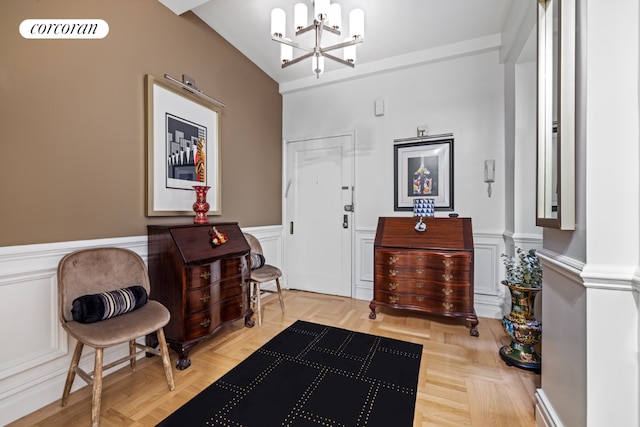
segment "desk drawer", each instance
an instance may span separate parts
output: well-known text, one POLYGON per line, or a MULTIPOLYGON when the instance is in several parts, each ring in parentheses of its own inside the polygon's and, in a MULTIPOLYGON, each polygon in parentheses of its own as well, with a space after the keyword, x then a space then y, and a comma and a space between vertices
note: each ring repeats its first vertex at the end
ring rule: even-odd
POLYGON ((186 311, 187 315, 204 310, 219 302, 221 300, 220 283, 215 283, 204 287, 188 289, 186 295, 186 311))
POLYGON ((375 278, 393 281, 408 281, 432 283, 433 282, 445 284, 466 283, 470 281, 470 269, 437 269, 429 267, 421 266, 410 267, 375 264, 375 278))
POLYGON ((249 306, 248 298, 246 293, 242 294, 230 299, 223 302, 221 308, 221 318, 222 322, 225 322, 237 319, 242 316, 248 310, 249 306))
POLYGON ((407 306, 424 308, 430 311, 441 313, 462 313, 472 311, 472 307, 470 307, 467 299, 463 299, 448 297, 430 297, 426 295, 418 294, 402 294, 375 290, 375 300, 383 303, 401 306, 407 306))
POLYGON ((240 257, 225 259, 220 261, 220 269, 223 277, 230 277, 230 276, 246 274, 248 268, 245 256, 240 257))
POLYGON ((241 276, 223 280, 220 284, 220 291, 221 299, 225 299, 229 298, 234 297, 243 293, 247 288, 247 282, 243 281, 243 278, 241 276))
POLYGON ((382 265, 399 268, 407 267, 412 268, 423 267, 436 269, 459 270, 469 270, 471 261, 471 253, 452 253, 431 251, 415 250, 409 250, 397 251, 385 249, 380 249, 376 251, 375 260, 376 265, 382 265))
POLYGON ((220 313, 220 309, 219 305, 214 305, 214 306, 204 311, 189 316, 185 319, 186 337, 186 341, 193 340, 207 335, 221 324, 220 313))
POLYGON ((458 299, 469 298, 470 287, 466 284, 445 284, 438 282, 429 282, 421 280, 409 279, 397 279, 377 278, 375 289, 382 291, 403 294, 416 294, 426 296, 432 298, 445 298, 458 299))
POLYGON ((221 261, 215 261, 215 262, 194 267, 187 268, 187 288, 200 288, 219 281, 221 277, 221 261))

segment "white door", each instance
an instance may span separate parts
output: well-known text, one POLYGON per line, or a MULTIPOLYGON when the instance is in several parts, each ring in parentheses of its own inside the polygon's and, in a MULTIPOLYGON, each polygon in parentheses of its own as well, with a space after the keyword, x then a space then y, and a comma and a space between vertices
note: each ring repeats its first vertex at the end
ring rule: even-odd
POLYGON ((349 134, 332 137, 291 141, 287 141, 287 169, 285 193, 285 205, 287 222, 285 228, 287 284, 289 288, 336 295, 352 296, 352 246, 353 214, 350 208, 353 204, 353 187, 354 135, 349 134))

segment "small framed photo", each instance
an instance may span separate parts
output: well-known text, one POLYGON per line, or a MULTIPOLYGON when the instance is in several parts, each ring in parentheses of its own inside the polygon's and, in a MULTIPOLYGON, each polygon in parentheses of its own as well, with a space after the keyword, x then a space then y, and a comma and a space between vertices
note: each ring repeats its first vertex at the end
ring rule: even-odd
POLYGON ((207 215, 221 215, 220 148, 220 108, 185 91, 147 75, 146 80, 147 159, 146 216, 184 216, 193 215, 193 203, 197 200, 193 186, 208 186, 207 201, 211 205, 207 215))
POLYGON ((413 211, 413 199, 434 199, 435 211, 453 211, 453 198, 454 194, 453 181, 453 138, 435 139, 426 138, 422 140, 413 140, 409 143, 404 140, 396 140, 394 146, 394 211, 413 211))

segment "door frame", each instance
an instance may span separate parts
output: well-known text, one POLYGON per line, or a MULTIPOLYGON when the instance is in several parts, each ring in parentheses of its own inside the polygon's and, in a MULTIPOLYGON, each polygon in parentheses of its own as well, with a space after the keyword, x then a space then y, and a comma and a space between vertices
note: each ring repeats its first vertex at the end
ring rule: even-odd
POLYGON ((351 160, 352 203, 354 209, 350 214, 350 225, 349 229, 351 245, 351 252, 349 258, 350 264, 351 298, 355 298, 356 292, 355 273, 354 269, 355 265, 355 234, 356 227, 355 222, 355 199, 356 185, 355 180, 356 174, 355 170, 356 164, 356 130, 346 131, 314 136, 282 138, 282 187, 281 192, 282 232, 281 237, 282 243, 283 279, 283 286, 289 290, 287 273, 288 269, 288 254, 289 250, 287 242, 287 233, 289 233, 286 200, 286 196, 288 188, 288 171, 287 144, 290 143, 341 137, 350 137, 350 148, 352 153, 351 160))

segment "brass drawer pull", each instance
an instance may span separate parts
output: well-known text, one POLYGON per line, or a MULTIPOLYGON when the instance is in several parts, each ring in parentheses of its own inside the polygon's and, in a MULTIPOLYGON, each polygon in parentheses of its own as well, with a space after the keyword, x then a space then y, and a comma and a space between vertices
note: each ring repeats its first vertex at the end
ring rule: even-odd
POLYGON ((209 326, 211 322, 211 321, 208 317, 200 322, 200 325, 205 328, 209 326))
POLYGON ((424 269, 417 269, 415 270, 416 274, 420 275, 424 275, 425 271, 424 269))
POLYGON ((424 257, 422 256, 416 256, 416 260, 421 262, 424 261, 424 257))
POLYGON ((416 300, 419 302, 423 302, 424 300, 424 296, 416 296, 416 300))
POLYGON ((425 284, 423 282, 420 282, 416 283, 417 288, 421 288, 420 289, 424 288, 425 284))
POLYGON ((445 267, 449 268, 450 267, 453 265, 453 261, 446 259, 442 261, 445 266, 445 267))
POLYGON ((442 276, 446 282, 452 281, 450 280, 454 277, 452 276, 454 275, 447 273, 443 274, 442 276))
POLYGON ((210 272, 208 271, 206 271, 202 273, 201 272, 200 277, 206 280, 208 280, 211 276, 210 272))
POLYGON ((398 284, 394 282, 390 282, 389 285, 389 289, 392 290, 392 291, 397 289, 398 288, 398 284))
POLYGON ((454 289, 447 288, 443 288, 442 291, 446 296, 448 296, 452 295, 454 291, 452 290, 454 289))
POLYGON ((200 298, 199 300, 204 303, 208 302, 210 299, 210 294, 206 294, 201 297, 200 298))
POLYGON ((389 270, 389 272, 388 272, 390 277, 395 277, 397 275, 398 271, 396 270, 389 270))
POLYGON ((450 311, 452 309, 453 305, 453 304, 445 302, 446 303, 442 303, 442 306, 446 309, 444 310, 450 311))
POLYGON ((398 300, 398 297, 396 296, 389 296, 389 300, 390 302, 395 304, 398 300))
POLYGON ((392 256, 391 256, 388 261, 388 264, 391 265, 396 264, 398 260, 398 257, 392 256))

